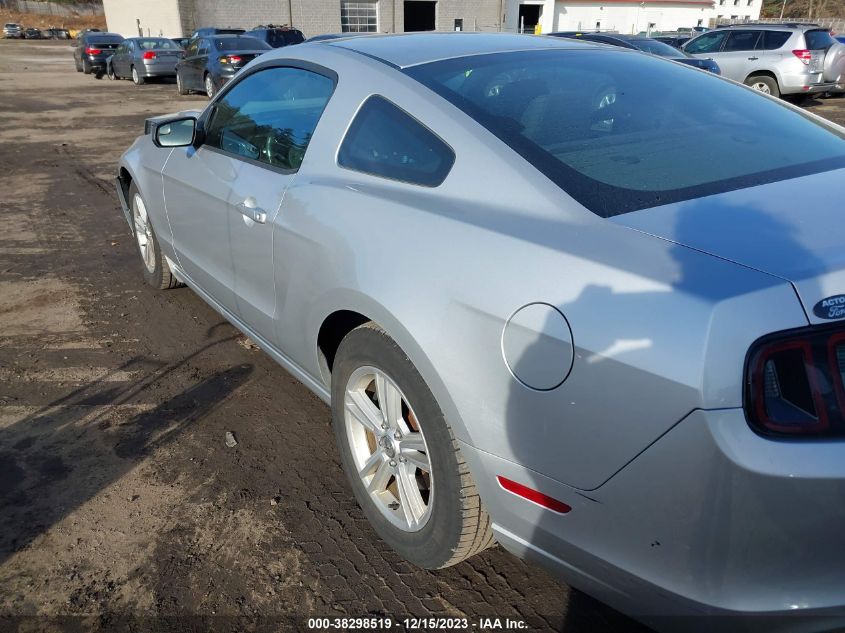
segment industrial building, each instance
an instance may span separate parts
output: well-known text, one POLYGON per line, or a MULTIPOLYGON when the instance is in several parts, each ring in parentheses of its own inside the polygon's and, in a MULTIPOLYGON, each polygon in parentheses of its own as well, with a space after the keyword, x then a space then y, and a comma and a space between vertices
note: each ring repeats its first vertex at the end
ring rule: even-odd
POLYGON ((498 31, 540 33, 564 30, 612 30, 624 33, 653 32, 708 25, 714 18, 755 19, 759 17, 762 0, 142 0, 104 0, 104 8, 109 30, 128 36, 139 34, 187 37, 195 28, 207 26, 251 28, 260 24, 287 24, 299 29, 309 36, 326 33, 355 32, 397 33, 415 31, 498 31))

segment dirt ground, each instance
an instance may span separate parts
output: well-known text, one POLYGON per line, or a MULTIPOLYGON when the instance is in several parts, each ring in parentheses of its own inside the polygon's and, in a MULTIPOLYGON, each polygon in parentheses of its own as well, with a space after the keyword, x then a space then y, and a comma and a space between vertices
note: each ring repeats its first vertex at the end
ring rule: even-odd
MULTIPOLYGON (((325 406, 187 289, 158 293, 143 285, 138 257, 110 182, 119 155, 141 131, 145 117, 205 105, 202 97, 179 98, 173 84, 135 85, 76 74, 67 43, 0 41, 0 389, 0 630, 216 630, 305 628, 309 616, 494 616, 526 621, 532 630, 585 631, 636 631, 639 625, 581 593, 556 583, 546 574, 497 548, 447 571, 423 572, 398 559, 373 533, 355 503, 340 468, 325 406), (226 447, 225 432, 236 434, 238 446, 226 447)), ((812 103, 812 110, 845 124, 845 100, 812 103)))
POLYGON ((179 98, 173 84, 138 86, 75 73, 68 43, 0 41, 0 390, 0 630, 41 631, 48 627, 114 630, 229 630, 258 625, 304 628, 307 616, 495 616, 528 621, 532 630, 609 631, 638 629, 636 624, 590 598, 556 583, 547 575, 497 548, 452 569, 427 573, 400 560, 373 533, 355 503, 340 468, 326 406, 244 338, 188 289, 157 293, 143 284, 138 256, 110 183, 119 155, 142 130, 145 117, 205 105, 204 97, 179 98), (225 431, 235 432, 237 447, 226 448, 225 431))

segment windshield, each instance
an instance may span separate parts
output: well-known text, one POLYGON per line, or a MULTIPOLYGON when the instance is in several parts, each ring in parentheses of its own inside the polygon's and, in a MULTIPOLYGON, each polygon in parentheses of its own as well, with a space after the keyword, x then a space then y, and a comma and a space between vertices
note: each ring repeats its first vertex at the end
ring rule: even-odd
POLYGON ((214 43, 216 50, 222 51, 257 50, 272 49, 269 45, 262 41, 250 36, 236 36, 238 37, 215 38, 214 43))
POLYGON ((683 57, 692 57, 665 43, 652 39, 642 39, 632 39, 627 41, 639 50, 663 57, 675 59, 683 57))
POLYGON ((845 167, 845 138, 841 133, 787 107, 732 82, 654 57, 617 50, 591 49, 511 52, 458 58, 411 67, 404 71, 472 117, 588 209, 603 217, 833 169, 845 167))
POLYGON ((138 40, 138 45, 141 50, 182 50, 176 43, 171 40, 163 38, 149 38, 147 39, 138 40))

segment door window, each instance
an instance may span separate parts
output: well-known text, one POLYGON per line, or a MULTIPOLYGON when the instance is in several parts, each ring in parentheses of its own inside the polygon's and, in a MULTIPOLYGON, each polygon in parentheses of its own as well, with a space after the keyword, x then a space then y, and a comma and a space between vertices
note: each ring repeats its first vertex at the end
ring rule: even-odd
POLYGON ((209 49, 209 44, 208 40, 202 40, 199 46, 198 55, 202 56, 204 55, 208 55, 209 49))
POLYGON ((778 31, 766 30, 758 44, 759 49, 762 45, 762 50, 776 50, 783 46, 790 37, 791 33, 786 31, 778 31))
POLYGON ((205 144, 230 154, 284 170, 296 170, 300 167, 311 138, 334 88, 334 81, 323 75, 297 68, 282 67, 264 70, 247 76, 218 99, 210 116, 205 144))
POLYGON ((725 52, 748 51, 754 50, 761 33, 757 31, 731 31, 728 36, 727 40, 722 51, 725 52))
POLYGON ((185 57, 192 57, 197 55, 198 47, 198 43, 199 42, 195 41, 190 43, 190 44, 186 50, 185 57))
POLYGON ((693 54, 701 54, 718 52, 727 34, 727 31, 718 31, 704 34, 692 41, 685 47, 686 52, 693 54))

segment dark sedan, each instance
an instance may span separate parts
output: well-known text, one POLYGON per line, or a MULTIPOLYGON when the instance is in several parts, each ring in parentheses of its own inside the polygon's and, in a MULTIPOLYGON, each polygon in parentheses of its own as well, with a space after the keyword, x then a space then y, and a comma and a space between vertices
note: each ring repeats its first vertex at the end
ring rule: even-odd
POLYGON ((77 72, 83 72, 88 75, 94 72, 101 76, 106 72, 107 61, 125 39, 119 34, 88 31, 78 37, 74 45, 74 59, 77 72))
POLYGON ((107 75, 111 79, 131 78, 136 85, 141 85, 151 78, 174 77, 176 73, 176 66, 183 54, 182 48, 171 39, 156 37, 139 37, 128 39, 121 43, 115 53, 107 62, 107 75))
POLYGON ((269 50, 273 50, 271 46, 253 37, 242 35, 220 35, 192 40, 185 52, 185 58, 177 65, 176 72, 178 92, 183 95, 193 91, 205 92, 211 98, 234 76, 237 71, 253 59, 269 50))
POLYGON ((580 39, 617 46, 630 49, 639 50, 647 53, 666 58, 718 74, 722 74, 719 67, 713 60, 696 58, 667 44, 648 37, 610 33, 586 33, 577 32, 573 33, 551 33, 552 36, 580 39))

